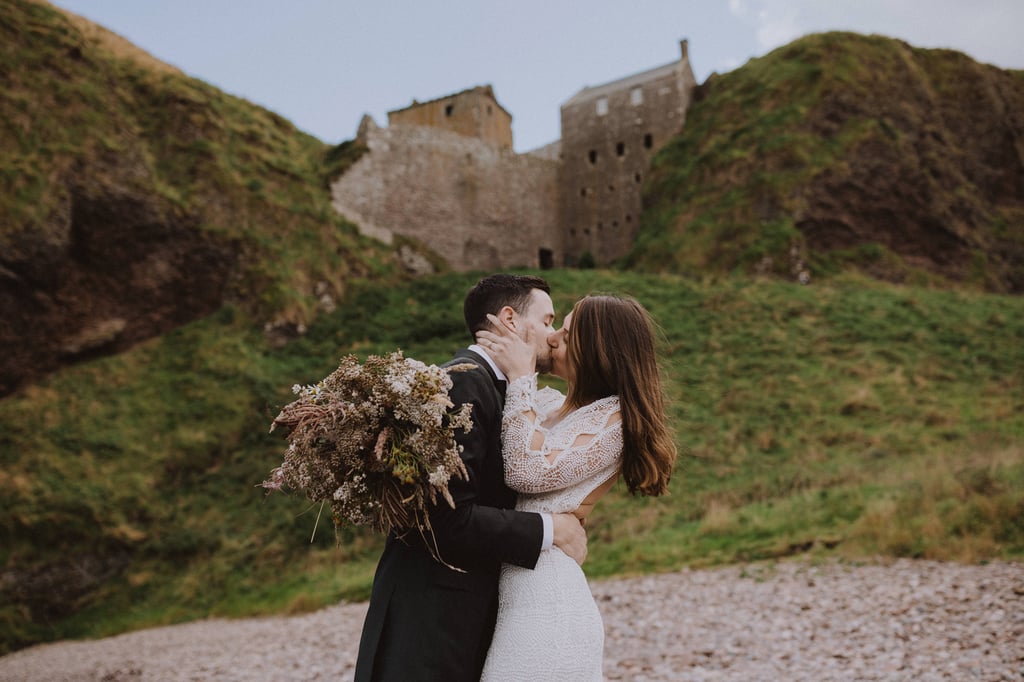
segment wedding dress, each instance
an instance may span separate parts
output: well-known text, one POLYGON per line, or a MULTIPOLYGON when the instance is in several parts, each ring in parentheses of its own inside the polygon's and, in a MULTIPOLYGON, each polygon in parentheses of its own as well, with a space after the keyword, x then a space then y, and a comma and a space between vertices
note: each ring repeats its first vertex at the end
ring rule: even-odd
MULTIPOLYGON (((502 566, 499 591, 499 608, 495 632, 481 679, 492 682, 518 680, 602 680, 603 624, 582 569, 557 547, 542 552, 535 568, 530 570, 506 564, 502 566)), ((619 472, 623 443, 617 395, 603 398, 572 412, 547 428, 543 424, 564 404, 564 396, 550 387, 537 391, 536 374, 512 381, 507 389, 502 432, 506 484, 519 493, 517 510, 556 513, 573 512, 595 490, 619 472), (557 452, 551 463, 546 457, 557 452)))

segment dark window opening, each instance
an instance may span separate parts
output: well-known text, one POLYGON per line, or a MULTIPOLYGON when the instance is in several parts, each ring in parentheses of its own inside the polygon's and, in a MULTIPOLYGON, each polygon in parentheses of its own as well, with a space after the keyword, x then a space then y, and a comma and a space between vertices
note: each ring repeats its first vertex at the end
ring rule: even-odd
POLYGON ((487 113, 488 115, 492 115, 492 105, 488 104, 487 107, 487 113))
POLYGON ((554 266, 553 253, 552 249, 540 248, 539 251, 539 267, 544 270, 550 269, 554 266))
POLYGON ((653 145, 653 139, 652 135, 648 133, 644 135, 643 142, 645 149, 651 149, 653 145))
POLYGON ((642 181, 642 177, 641 173, 637 172, 636 174, 635 172, 634 178, 636 183, 640 183, 642 181))
POLYGON ((584 228, 584 235, 590 236, 590 229, 588 228, 584 228))
POLYGON ((610 184, 609 183, 608 188, 609 192, 614 192, 615 188, 614 185, 610 184))
POLYGON ((453 112, 453 108, 454 108, 452 104, 449 104, 445 106, 445 115, 447 116, 451 116, 453 112))
POLYGON ((623 156, 625 151, 625 146, 623 142, 619 142, 616 146, 616 152, 618 156, 623 156))
POLYGON ((575 228, 571 228, 570 231, 570 236, 576 236, 576 230, 575 228))
POLYGON ((589 160, 591 164, 595 164, 597 160, 597 154, 596 150, 590 150, 588 156, 589 156, 589 160))
POLYGON ((588 193, 587 188, 585 187, 580 189, 580 196, 582 197, 586 197, 588 193))
POLYGON ((618 227, 618 221, 612 221, 612 227, 618 227))
POLYGON ((627 223, 631 222, 631 214, 627 214, 625 217, 625 220, 627 223))

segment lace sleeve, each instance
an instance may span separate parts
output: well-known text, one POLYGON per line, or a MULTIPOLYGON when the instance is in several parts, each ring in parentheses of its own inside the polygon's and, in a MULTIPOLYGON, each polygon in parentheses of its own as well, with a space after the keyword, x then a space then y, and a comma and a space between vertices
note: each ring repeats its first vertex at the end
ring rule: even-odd
POLYGON ((540 493, 563 489, 608 469, 608 476, 617 471, 623 446, 618 400, 612 397, 576 411, 550 430, 540 427, 538 418, 536 374, 516 379, 508 386, 502 424, 503 454, 506 485, 520 493, 540 493))

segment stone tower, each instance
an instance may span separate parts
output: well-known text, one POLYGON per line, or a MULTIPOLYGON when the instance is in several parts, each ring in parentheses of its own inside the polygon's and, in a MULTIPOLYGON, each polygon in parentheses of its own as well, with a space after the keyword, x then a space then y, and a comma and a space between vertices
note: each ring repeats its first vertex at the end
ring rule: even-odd
POLYGON ((561 106, 561 130, 560 209, 565 265, 574 265, 585 252, 592 255, 597 264, 606 264, 627 254, 636 235, 642 208, 641 186, 655 152, 681 130, 696 83, 688 57, 687 41, 680 42, 681 56, 678 61, 595 87, 586 87, 561 106))

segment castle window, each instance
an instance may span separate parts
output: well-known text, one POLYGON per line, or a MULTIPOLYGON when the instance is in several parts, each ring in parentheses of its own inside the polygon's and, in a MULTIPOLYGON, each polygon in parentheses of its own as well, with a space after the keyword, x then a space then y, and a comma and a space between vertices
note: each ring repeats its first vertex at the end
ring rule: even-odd
POLYGON ((450 117, 453 113, 453 108, 454 108, 452 104, 449 104, 445 106, 445 115, 450 117))
POLYGON ((618 221, 612 221, 612 227, 618 227, 618 221))
POLYGON ((631 214, 627 214, 626 213, 625 220, 627 223, 631 222, 631 214))
POLYGON ((591 164, 595 164, 597 160, 597 154, 596 150, 590 150, 588 156, 591 164))
POLYGON ((618 156, 623 156, 625 151, 625 146, 623 142, 618 142, 616 145, 616 152, 618 156))
POLYGON ((644 135, 643 144, 646 149, 651 149, 653 145, 653 136, 649 133, 644 135))
POLYGON ((638 173, 635 173, 634 178, 636 183, 641 183, 642 179, 642 176, 640 172, 636 172, 638 173))
POLYGON ((492 105, 488 104, 487 107, 487 113, 488 115, 492 115, 493 112, 492 105))
POLYGON ((588 228, 584 228, 584 235, 589 236, 590 234, 590 229, 588 228))
POLYGON ((614 192, 615 188, 613 184, 609 184, 608 187, 608 191, 610 192, 614 192))
POLYGON ((586 197, 588 193, 588 188, 585 187, 580 189, 580 196, 582 197, 586 197))
POLYGON ((637 106, 643 104, 643 93, 641 87, 635 87, 631 90, 630 97, 630 101, 633 106, 637 106))
POLYGON ((604 116, 608 114, 608 101, 607 97, 602 97, 597 100, 596 105, 596 114, 599 116, 604 116))
POLYGON ((570 236, 576 236, 576 230, 575 228, 571 228, 570 231, 570 236))

